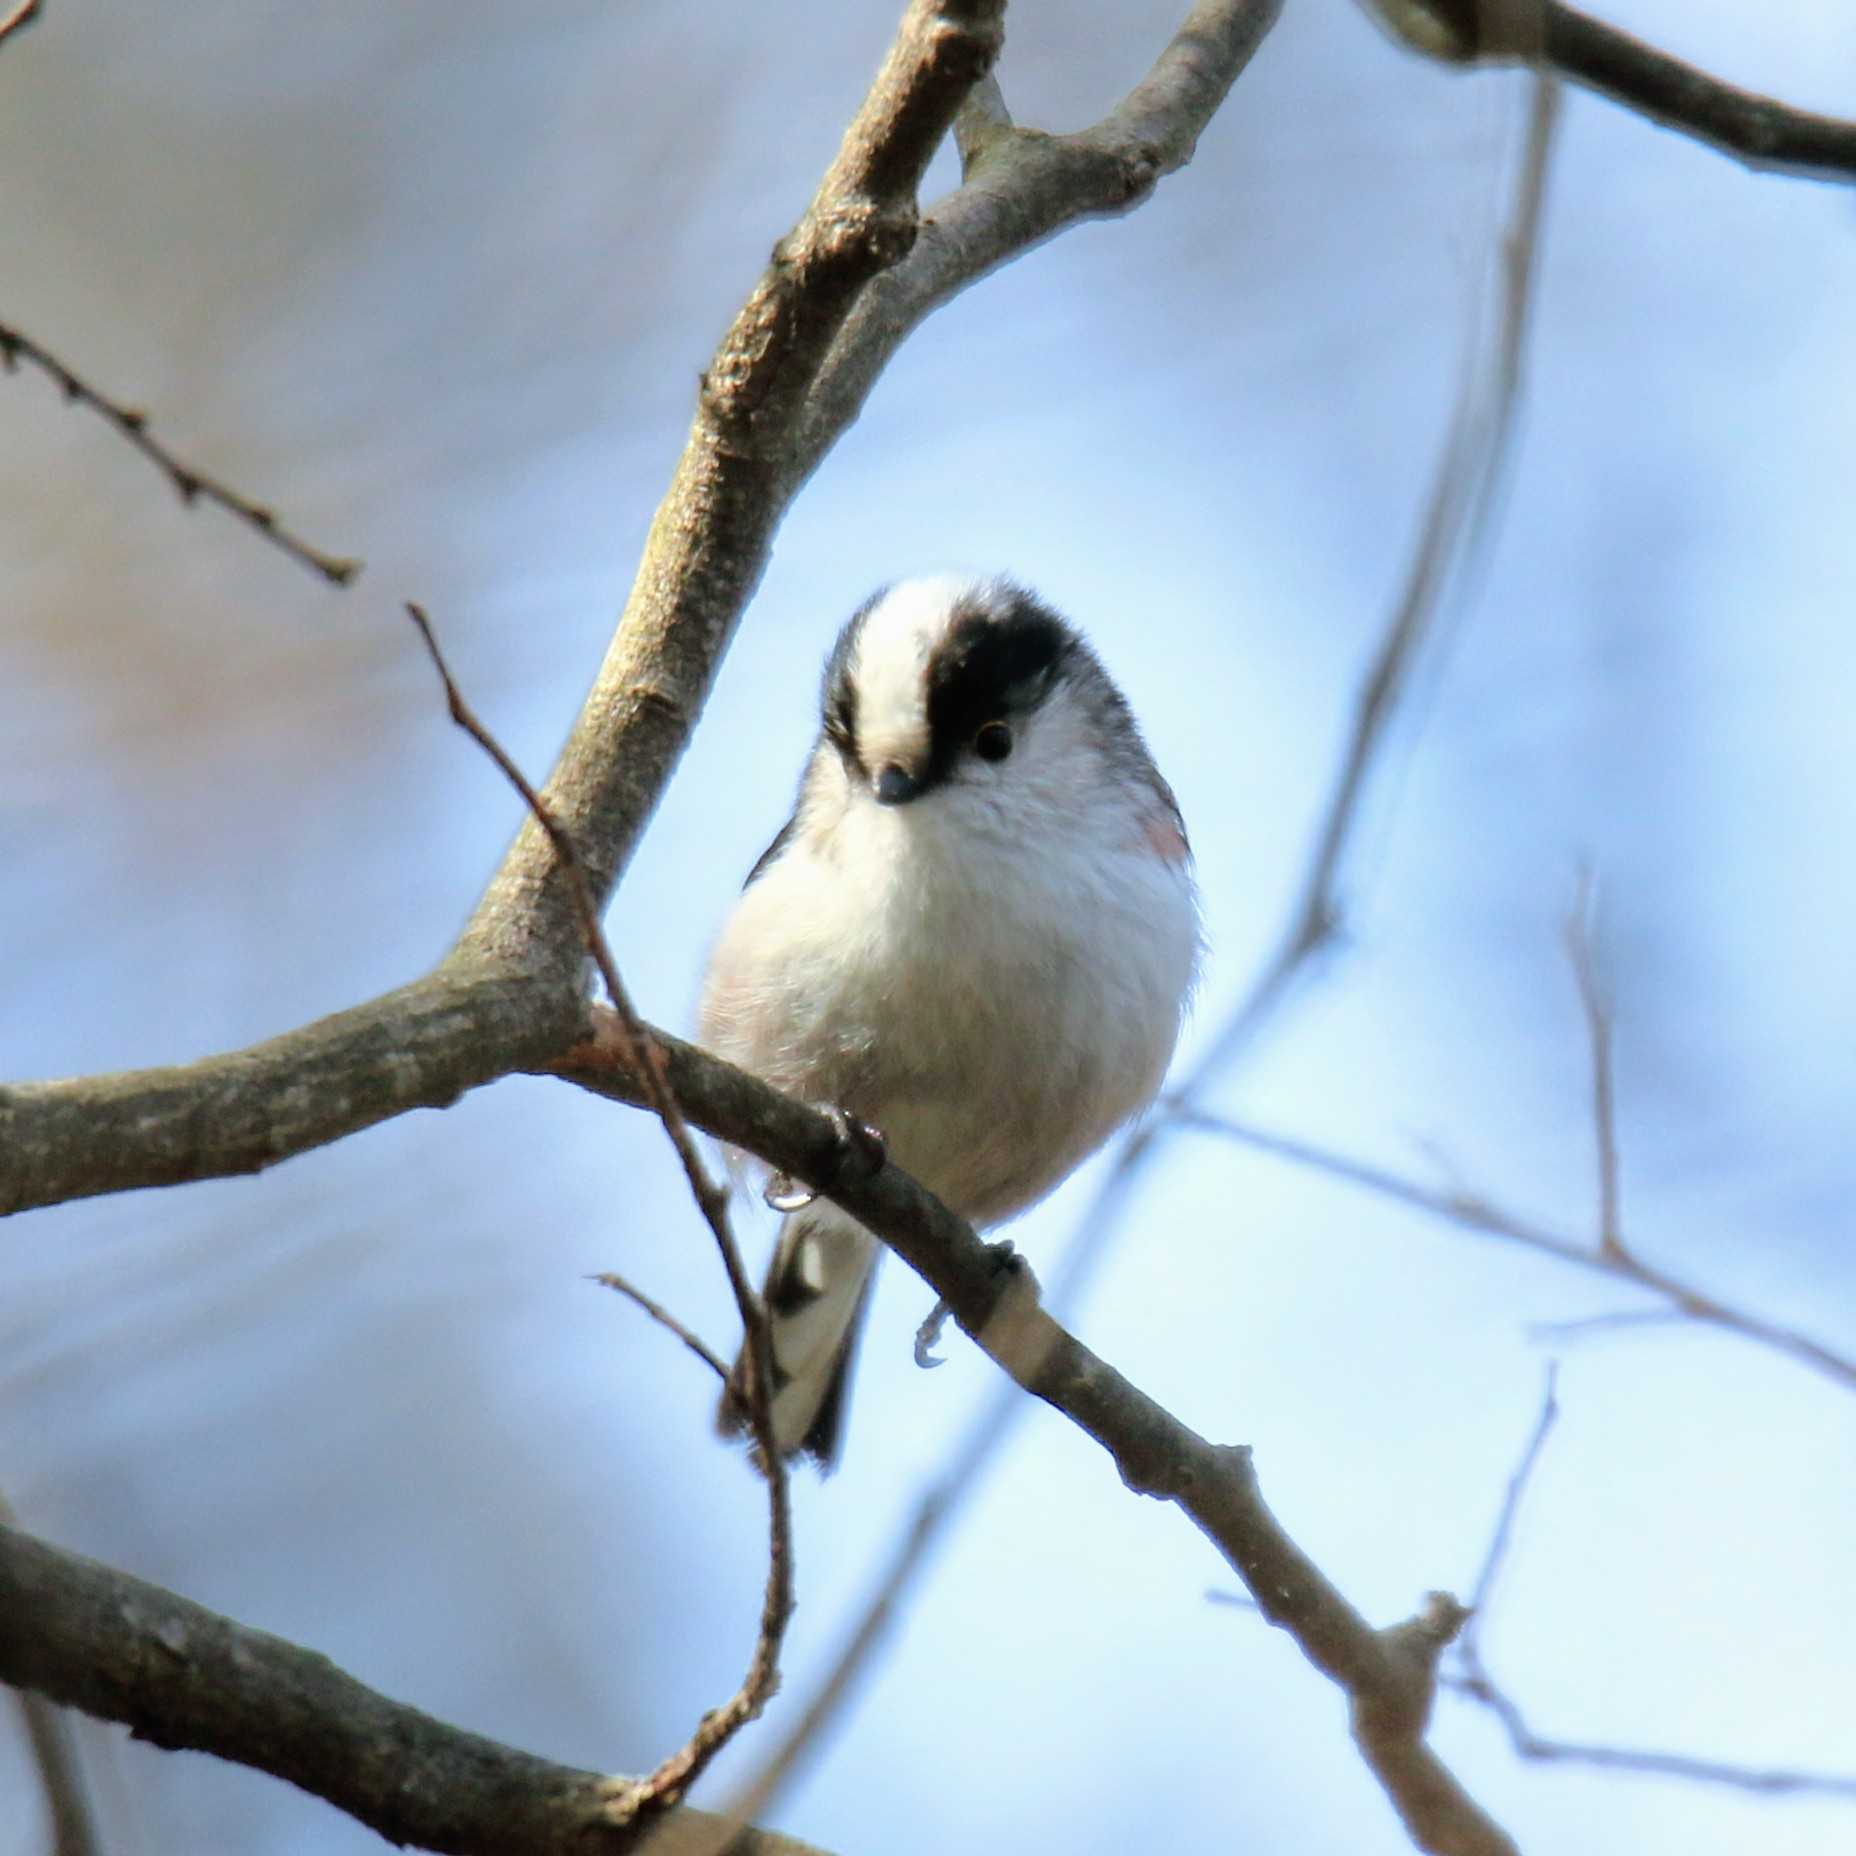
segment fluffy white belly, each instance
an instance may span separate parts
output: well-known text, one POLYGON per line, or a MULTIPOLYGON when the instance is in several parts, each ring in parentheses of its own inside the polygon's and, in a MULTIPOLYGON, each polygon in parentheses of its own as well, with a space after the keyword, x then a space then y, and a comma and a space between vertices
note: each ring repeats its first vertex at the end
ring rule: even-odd
POLYGON ((960 847, 959 876, 919 836, 902 856, 841 845, 842 859, 793 852, 772 864, 741 898, 714 953, 701 1016, 707 1047, 805 1099, 838 1103, 882 1129, 896 1161, 977 1224, 996 1223, 1042 1196, 1155 1093, 1171 1056, 1197 956, 1197 916, 1187 875, 1143 846, 1087 858, 1043 846, 1040 885, 1028 889, 1022 858, 977 855, 970 839, 960 847))

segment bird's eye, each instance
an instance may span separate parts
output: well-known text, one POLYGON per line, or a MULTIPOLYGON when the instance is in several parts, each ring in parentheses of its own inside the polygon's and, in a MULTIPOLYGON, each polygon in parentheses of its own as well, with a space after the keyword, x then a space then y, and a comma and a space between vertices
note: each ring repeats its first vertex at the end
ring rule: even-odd
POLYGON ((1014 745, 1012 731, 1006 723, 994 720, 985 724, 977 731, 973 744, 974 751, 981 759, 991 762, 1004 761, 1011 753, 1014 745))

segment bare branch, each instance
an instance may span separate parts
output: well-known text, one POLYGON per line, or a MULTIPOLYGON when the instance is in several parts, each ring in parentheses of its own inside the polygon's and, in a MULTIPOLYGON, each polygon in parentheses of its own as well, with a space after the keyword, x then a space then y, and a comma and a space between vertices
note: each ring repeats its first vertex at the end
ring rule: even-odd
POLYGON ((1557 1361, 1546 1365, 1540 1413, 1509 1482, 1470 1601, 1471 1615, 1455 1644, 1459 1659, 1470 1668, 1480 1667, 1480 1629, 1496 1583, 1505 1563, 1520 1505, 1559 1413, 1557 1397, 1557 1361))
POLYGON ((1467 370, 1400 598, 1357 692, 1352 725, 1311 845, 1308 860, 1274 949, 1210 1048, 1177 1090, 1177 1099, 1191 1101, 1253 1043, 1308 962, 1325 950, 1340 929, 1344 911, 1338 885, 1370 778, 1384 747, 1419 655, 1436 625, 1449 568, 1472 549, 1487 516, 1508 452, 1520 396, 1523 354, 1530 324, 1549 162, 1559 103, 1558 85, 1543 76, 1534 83, 1527 138, 1499 267, 1502 285, 1497 334, 1482 369, 1467 370))
POLYGON ((645 1313, 671 1333, 726 1383, 730 1376, 729 1367, 696 1334, 660 1304, 615 1272, 600 1272, 590 1279, 627 1297, 645 1313))
MULTIPOLYGON (((163 1747, 199 1750, 270 1773, 336 1805, 393 1843, 466 1856, 613 1856, 644 1843, 643 1825, 624 1833, 607 1821, 611 1802, 627 1781, 552 1764, 395 1703, 336 1668, 326 1657, 225 1618, 171 1592, 0 1525, 0 1680, 129 1727, 138 1737, 163 1747)), ((651 1856, 680 1856, 709 1846, 718 1819, 682 1808, 651 1825, 651 1856)), ((741 1856, 817 1856, 792 1839, 757 1830, 745 1832, 741 1856)))
MULTIPOLYGON (((696 721, 739 617, 764 568, 774 533, 798 483, 789 473, 795 435, 830 347, 869 281, 903 259, 918 239, 918 183, 972 85, 989 70, 1001 42, 1003 0, 911 0, 895 42, 806 213, 781 244, 704 374, 695 421, 649 537, 619 629, 545 791, 556 815, 579 847, 596 900, 604 901, 626 864, 696 721)), ((567 971, 579 962, 581 937, 546 836, 531 819, 525 823, 465 934, 466 949, 535 970, 567 971)))
POLYGON ((1400 40, 1421 52, 1455 62, 1541 62, 1657 123, 1704 142, 1754 168, 1830 180, 1856 180, 1856 122, 1791 107, 1721 80, 1616 28, 1550 0, 1371 0, 1369 5, 1400 40))
POLYGON ((1145 1169, 1176 1127, 1193 1124, 1196 1098, 1256 1040, 1313 958, 1331 944, 1341 917, 1339 880, 1364 796, 1419 649, 1433 628, 1448 566, 1474 543, 1490 508, 1515 421, 1539 255, 1546 185, 1558 107, 1558 87, 1543 77, 1534 84, 1526 141, 1500 257, 1500 310, 1496 337, 1487 356, 1467 367, 1448 438, 1427 503, 1406 583, 1355 699, 1354 720, 1321 816, 1310 841, 1306 864, 1274 946, 1203 1058, 1153 1115, 1129 1131, 1068 1253, 1055 1299, 1067 1306, 1098 1263, 1145 1169))
POLYGON ((1455 1668, 1440 1677, 1440 1686, 1470 1698, 1492 1711, 1501 1721, 1517 1754, 1529 1760, 1583 1764, 1617 1772, 1674 1777, 1769 1794, 1809 1791, 1856 1798, 1856 1777, 1780 1768, 1756 1768, 1657 1751, 1544 1738, 1531 1730, 1518 1704, 1492 1679, 1482 1655, 1481 1633, 1510 1548, 1519 1510, 1558 1415, 1556 1364, 1547 1365, 1541 1409, 1507 1488, 1476 1585, 1470 1614, 1454 1645, 1455 1668))
POLYGON ((1755 1767, 1656 1750, 1546 1738, 1536 1733, 1512 1698, 1490 1682, 1445 1673, 1439 1686, 1474 1699, 1501 1719, 1516 1755, 1533 1761, 1582 1765, 1624 1774, 1666 1777, 1769 1795, 1812 1793, 1856 1799, 1856 1777, 1791 1768, 1755 1767))
POLYGON ((1616 1128, 1614 1074, 1612 1054, 1613 1011, 1598 970, 1593 941, 1594 884, 1588 875, 1581 878, 1578 896, 1566 922, 1565 942, 1577 989, 1589 1048, 1595 1149, 1598 1178, 1597 1241, 1600 1252, 1616 1260, 1626 1257, 1621 1234, 1620 1174, 1616 1128))
POLYGON ((1758 1318, 1719 1301, 1695 1286, 1648 1264, 1626 1245, 1609 1254, 1578 1238, 1552 1232, 1476 1194, 1439 1189, 1368 1162, 1293 1137, 1194 1110, 1180 1113, 1179 1126, 1230 1139, 1408 1206, 1465 1229, 1512 1242, 1565 1263, 1647 1291, 1668 1303, 1671 1314, 1712 1325, 1791 1357, 1847 1389, 1856 1389, 1856 1363, 1801 1333, 1758 1318))
MULTIPOLYGON (((333 556, 309 544, 279 522, 274 511, 178 457, 153 435, 147 413, 110 398, 81 378, 73 369, 32 339, 10 325, 0 324, 0 365, 15 373, 21 360, 28 361, 56 382, 67 402, 93 409, 164 473, 185 506, 203 499, 215 504, 259 533, 263 538, 331 584, 345 587, 357 577, 364 564, 357 559, 333 556)), ((0 39, 22 21, 16 16, 0 29, 0 39)))
MULTIPOLYGON (((583 939, 606 987, 628 1066, 643 1083, 647 1103, 660 1121, 682 1166, 690 1190, 714 1237, 744 1325, 750 1366, 748 1416, 762 1459, 769 1504, 768 1570, 760 1624, 746 1672, 735 1694, 719 1708, 707 1711, 688 1740, 645 1779, 614 1798, 609 1811, 619 1825, 674 1804, 736 1732, 759 1715, 779 1685, 779 1651, 794 1608, 790 1495, 786 1464, 775 1444, 772 1417, 772 1354, 768 1315, 747 1274, 728 1219, 726 1193, 709 1178, 665 1071, 664 1058, 632 1007, 603 929, 579 851, 546 802, 463 698, 438 645, 428 617, 418 605, 406 605, 441 680, 452 719, 477 743, 524 799, 533 818, 544 831, 568 881, 583 939)), ((648 1301, 647 1306, 707 1358, 704 1348, 648 1301)), ((618 1278, 612 1284, 633 1294, 618 1278)))
MULTIPOLYGON (((734 1825, 745 1824, 766 1811, 849 1702, 873 1657, 884 1645, 895 1622, 903 1598, 941 1530, 949 1508, 943 1483, 921 1501, 874 1596, 866 1605, 854 1629, 790 1730, 730 1801, 724 1820, 734 1825)), ((727 1847, 725 1838, 718 1838, 715 1856, 727 1847)))
POLYGON ((41 0, 20 0, 0 22, 0 44, 39 19, 41 12, 41 0))
POLYGON ((925 318, 982 277, 1074 224, 1136 208, 1162 178, 1189 163, 1198 138, 1278 17, 1282 0, 1199 0, 1145 78, 1114 111, 1090 129, 1066 136, 1016 130, 997 91, 976 90, 959 126, 965 184, 933 205, 907 258, 871 282, 837 336, 814 385, 793 438, 786 491, 797 490, 857 416, 875 381, 895 351, 925 318))
POLYGON ((533 982, 454 962, 409 986, 245 1049, 180 1065, 67 1080, 0 1084, 0 1215, 90 1196, 253 1173, 413 1109, 447 1107, 466 1092, 519 1068, 542 1067, 584 1031, 583 1001, 533 982))
POLYGON ((1594 1335, 1634 1328, 1675 1324, 1691 1318, 1679 1307, 1656 1308, 1607 1311, 1588 1316, 1563 1320, 1530 1322, 1525 1331, 1529 1339, 1536 1342, 1576 1341, 1594 1335))

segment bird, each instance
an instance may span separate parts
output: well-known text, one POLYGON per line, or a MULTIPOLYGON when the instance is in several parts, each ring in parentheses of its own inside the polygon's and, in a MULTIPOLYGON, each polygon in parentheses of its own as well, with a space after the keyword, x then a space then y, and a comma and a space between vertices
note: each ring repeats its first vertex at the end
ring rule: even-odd
MULTIPOLYGON (((697 1016, 702 1047, 800 1099, 832 1107, 881 1134, 888 1157, 979 1229, 1000 1224, 1040 1200, 1157 1095, 1196 982, 1203 941, 1190 846, 1176 798, 1151 757, 1128 703, 1078 629, 1013 579, 946 575, 898 582, 871 595, 844 624, 823 668, 820 724, 789 819, 753 868, 709 955, 697 1016)), ((769 1202, 786 1210, 764 1289, 771 1342, 773 1443, 783 1458, 809 1454, 828 1473, 841 1451, 848 1381, 881 1243, 830 1201, 768 1190, 769 1202)), ((724 1434, 749 1431, 746 1343, 717 1413, 724 1434)))

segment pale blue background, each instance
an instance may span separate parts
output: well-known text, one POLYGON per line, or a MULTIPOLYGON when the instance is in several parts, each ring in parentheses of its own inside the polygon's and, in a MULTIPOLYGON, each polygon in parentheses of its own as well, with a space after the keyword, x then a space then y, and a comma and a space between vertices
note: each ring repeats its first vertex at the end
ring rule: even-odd
MULTIPOLYGON (((124 444, 29 375, 0 382, 0 1073, 33 1077, 180 1060, 256 1039, 394 984, 444 948, 517 819, 514 800, 445 721, 398 600, 430 605, 470 694, 529 768, 544 767, 594 669, 716 336, 821 169, 893 26, 892 6, 195 4, 60 6, 0 55, 0 311, 157 415, 164 435, 370 570, 338 597, 210 510, 188 514, 124 444)), ((1593 1202, 1583 1043, 1558 933, 1582 861, 1603 878, 1603 953, 1617 1000, 1627 1228, 1651 1256, 1758 1312, 1856 1347, 1850 1219, 1856 1036, 1850 847, 1856 816, 1856 207, 1848 190, 1769 177, 1574 95, 1553 184, 1531 389, 1494 546, 1467 580, 1375 784, 1349 875, 1352 940, 1221 1097, 1231 1110, 1434 1177, 1433 1142, 1468 1184, 1571 1231, 1593 1202)), ((618 1267, 732 1346, 721 1273, 652 1126, 564 1088, 526 1081, 396 1123, 257 1179, 70 1207, 10 1223, 0 1255, 0 1485, 30 1526, 325 1652, 392 1695, 569 1762, 642 1769, 736 1682, 759 1601, 762 1509, 752 1478, 707 1432, 712 1387, 678 1346, 583 1276, 618 1267)), ((686 1024, 705 941, 782 810, 807 738, 817 663, 842 616, 879 580, 945 564, 1014 571, 1073 613, 1126 685, 1192 824, 1214 952, 1190 1046, 1214 1029, 1271 937, 1412 533, 1483 282, 1522 116, 1520 79, 1443 73, 1400 54, 1349 6, 1301 0, 1203 141, 1199 161, 1131 221, 1075 232, 969 295, 915 339, 790 519, 702 729, 611 917, 618 955, 645 1010, 686 1024)), ((1179 1516, 1127 1496, 1094 1446, 1035 1412, 905 1612, 892 1655, 776 1818, 846 1856, 970 1847, 1395 1853, 1403 1835, 1347 1741, 1341 1700, 1281 1636, 1203 1596, 1229 1576, 1179 1516)), ((1360 1608, 1391 1622, 1435 1585, 1467 1590, 1540 1391, 1534 1324, 1632 1305, 1600 1284, 1209 1140, 1180 1141, 1078 1318, 1091 1345, 1202 1431, 1252 1443, 1272 1506, 1360 1608)), ((1852 1405, 1822 1378, 1728 1337, 1657 1327, 1562 1347, 1564 1412, 1487 1634, 1491 1660, 1543 1731, 1748 1762, 1856 1770, 1852 1405)), ((992 1382, 965 1344, 930 1378, 907 1358, 925 1291, 892 1267, 875 1305, 842 1473, 799 1494, 800 1595, 778 1732, 848 1623, 918 1489, 992 1382)), ((1525 1849, 1784 1856, 1850 1847, 1856 1806, 1518 1764, 1489 1717, 1445 1699, 1437 1744, 1525 1849)), ((333 1852, 381 1846, 286 1785, 91 1728, 84 1737, 114 1852, 333 1852)), ((1840 4, 1696 9, 1632 0, 1620 22, 1744 82, 1826 110, 1853 107, 1856 42, 1840 4)), ((1022 119, 1057 128, 1091 120, 1146 66, 1172 9, 1021 4, 1001 76, 1022 119)), ((3 1856, 42 1848, 28 1769, 0 1746, 3 1856)), ((1089 1198, 1087 1176, 1013 1233, 1048 1271, 1089 1198)))

